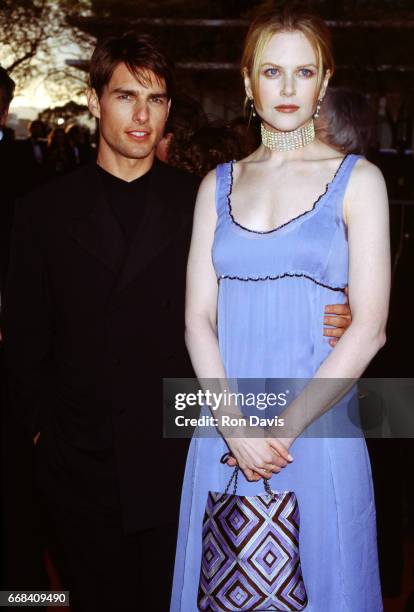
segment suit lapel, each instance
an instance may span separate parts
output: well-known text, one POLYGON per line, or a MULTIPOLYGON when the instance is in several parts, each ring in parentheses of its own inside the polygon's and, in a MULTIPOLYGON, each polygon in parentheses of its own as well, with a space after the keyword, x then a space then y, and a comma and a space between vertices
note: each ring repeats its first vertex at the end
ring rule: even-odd
POLYGON ((103 188, 95 161, 85 167, 85 176, 81 186, 84 193, 85 202, 87 209, 84 215, 77 218, 69 229, 70 236, 86 250, 114 272, 119 272, 121 266, 125 256, 125 241, 118 223, 111 211, 110 206, 105 196, 103 188))
POLYGON ((165 172, 163 164, 159 161, 155 161, 150 179, 145 210, 142 220, 133 239, 115 288, 116 292, 124 290, 136 277, 142 270, 146 268, 155 257, 167 247, 177 233, 184 225, 184 216, 179 214, 176 207, 169 206, 172 186, 169 181, 165 179, 165 172))

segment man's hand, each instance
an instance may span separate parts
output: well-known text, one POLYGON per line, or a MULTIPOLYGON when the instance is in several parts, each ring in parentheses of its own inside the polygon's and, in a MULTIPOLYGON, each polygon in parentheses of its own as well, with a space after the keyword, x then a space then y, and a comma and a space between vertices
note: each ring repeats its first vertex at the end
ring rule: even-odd
POLYGON ((33 444, 36 446, 37 443, 40 436, 40 432, 39 432, 34 436, 33 440, 33 444))
MULTIPOLYGON (((352 316, 348 300, 346 303, 342 304, 327 305, 325 308, 324 325, 331 325, 335 327, 331 328, 324 327, 323 335, 331 337, 329 344, 333 347, 335 346, 346 330, 350 325, 352 321, 352 316)), ((348 287, 345 287, 345 293, 348 297, 348 287)))

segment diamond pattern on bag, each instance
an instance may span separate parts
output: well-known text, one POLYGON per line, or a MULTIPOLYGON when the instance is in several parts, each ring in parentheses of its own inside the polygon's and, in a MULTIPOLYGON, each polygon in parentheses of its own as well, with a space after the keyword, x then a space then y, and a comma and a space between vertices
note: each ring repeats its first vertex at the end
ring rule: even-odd
POLYGON ((219 573, 221 569, 229 560, 228 555, 226 555, 220 543, 215 538, 213 531, 209 530, 205 535, 203 542, 204 542, 203 549, 203 566, 206 577, 210 578, 219 573))
POLYGON ((275 537, 274 533, 269 532, 262 541, 258 543, 256 550, 249 556, 248 561, 254 571, 258 573, 269 585, 272 585, 276 576, 279 575, 288 564, 292 557, 288 550, 284 549, 280 541, 275 537))
MULTIPOLYGON (((227 575, 226 580, 219 583, 213 593, 214 600, 222 602, 223 610, 252 610, 256 606, 263 604, 265 599, 259 588, 256 587, 249 579, 248 575, 239 567, 235 566, 231 572, 227 575)), ((216 608, 210 608, 213 610, 216 608)))
POLYGON ((295 611, 304 609, 307 603, 307 596, 302 576, 299 555, 299 508, 294 492, 275 493, 272 497, 265 494, 251 497, 209 492, 203 524, 203 548, 198 599, 199 609, 212 612, 231 611, 247 612, 261 610, 295 611))

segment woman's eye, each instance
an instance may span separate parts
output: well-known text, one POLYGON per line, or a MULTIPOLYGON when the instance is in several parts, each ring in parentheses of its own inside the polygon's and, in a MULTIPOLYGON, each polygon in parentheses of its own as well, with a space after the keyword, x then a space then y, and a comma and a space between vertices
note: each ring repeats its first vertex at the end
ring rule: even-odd
POLYGON ((309 69, 305 68, 303 68, 299 70, 300 77, 301 76, 307 78, 311 78, 309 77, 313 76, 313 71, 309 69))
POLYGON ((272 67, 265 70, 265 75, 270 77, 274 77, 278 76, 279 72, 280 71, 276 68, 272 67))

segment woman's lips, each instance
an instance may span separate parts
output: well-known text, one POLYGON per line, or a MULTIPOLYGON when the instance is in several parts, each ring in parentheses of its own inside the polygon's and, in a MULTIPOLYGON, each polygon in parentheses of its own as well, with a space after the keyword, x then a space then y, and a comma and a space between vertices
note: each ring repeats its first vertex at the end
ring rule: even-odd
POLYGON ((292 113, 297 111, 299 108, 299 106, 293 105, 280 105, 275 107, 278 112, 288 113, 292 113))

